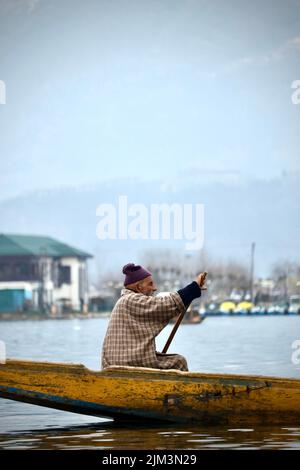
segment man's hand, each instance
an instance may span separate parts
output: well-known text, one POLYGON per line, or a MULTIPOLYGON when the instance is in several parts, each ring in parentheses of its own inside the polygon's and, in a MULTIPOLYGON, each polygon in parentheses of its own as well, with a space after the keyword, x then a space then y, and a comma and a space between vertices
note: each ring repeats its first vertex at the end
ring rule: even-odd
POLYGON ((205 282, 207 274, 207 272, 203 272, 201 273, 197 276, 196 281, 201 289, 203 290, 207 290, 207 287, 205 286, 205 282))

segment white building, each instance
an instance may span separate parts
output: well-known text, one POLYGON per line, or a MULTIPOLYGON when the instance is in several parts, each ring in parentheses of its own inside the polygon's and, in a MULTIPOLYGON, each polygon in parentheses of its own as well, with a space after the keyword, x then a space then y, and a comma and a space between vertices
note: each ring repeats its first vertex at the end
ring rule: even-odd
POLYGON ((93 257, 90 254, 66 244, 52 238, 43 236, 0 234, 0 312, 21 310, 27 308, 35 310, 46 309, 50 311, 73 310, 83 310, 88 303, 88 284, 87 259, 93 257))

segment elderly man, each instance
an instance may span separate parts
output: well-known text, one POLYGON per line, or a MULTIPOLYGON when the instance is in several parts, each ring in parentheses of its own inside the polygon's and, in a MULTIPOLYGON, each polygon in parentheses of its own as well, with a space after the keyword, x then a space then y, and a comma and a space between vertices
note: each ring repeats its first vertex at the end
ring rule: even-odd
POLYGON ((178 354, 167 354, 156 352, 155 343, 155 338, 169 322, 172 318, 184 312, 194 299, 201 296, 201 289, 204 289, 205 277, 204 273, 199 274, 196 280, 182 289, 162 297, 153 295, 156 289, 151 272, 141 266, 130 263, 123 267, 123 273, 125 274, 124 289, 122 289, 121 296, 113 309, 103 345, 102 356, 102 368, 106 368, 112 365, 120 365, 166 369, 173 369, 188 370, 186 359, 178 354))

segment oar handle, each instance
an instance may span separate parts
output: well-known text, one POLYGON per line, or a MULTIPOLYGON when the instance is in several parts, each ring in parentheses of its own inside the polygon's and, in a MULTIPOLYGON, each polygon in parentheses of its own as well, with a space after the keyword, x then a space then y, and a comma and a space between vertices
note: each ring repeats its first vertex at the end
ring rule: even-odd
POLYGON ((176 322, 168 339, 163 349, 162 353, 166 353, 174 337, 181 322, 185 314, 185 311, 179 315, 176 322))
MULTIPOLYGON (((166 353, 173 339, 182 320, 186 312, 186 309, 184 312, 179 315, 176 322, 168 339, 163 349, 162 353, 166 353)), ((203 280, 202 281, 201 286, 203 286, 205 282, 205 279, 207 275, 207 272, 204 272, 203 280)))

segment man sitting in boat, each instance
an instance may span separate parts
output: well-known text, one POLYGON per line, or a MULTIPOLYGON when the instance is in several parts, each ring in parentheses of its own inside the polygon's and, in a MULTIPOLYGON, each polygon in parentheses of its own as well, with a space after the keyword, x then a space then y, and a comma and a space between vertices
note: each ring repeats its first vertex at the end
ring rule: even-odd
POLYGON ((113 365, 124 366, 146 367, 162 369, 176 369, 188 371, 187 360, 179 354, 167 354, 156 352, 155 338, 169 322, 172 318, 184 312, 193 300, 201 296, 201 289, 205 281, 205 275, 202 273, 198 275, 196 281, 177 291, 162 297, 153 295, 157 289, 150 271, 139 265, 129 263, 122 268, 125 275, 124 288, 121 292, 121 296, 113 309, 104 341, 102 353, 102 369, 113 365))

